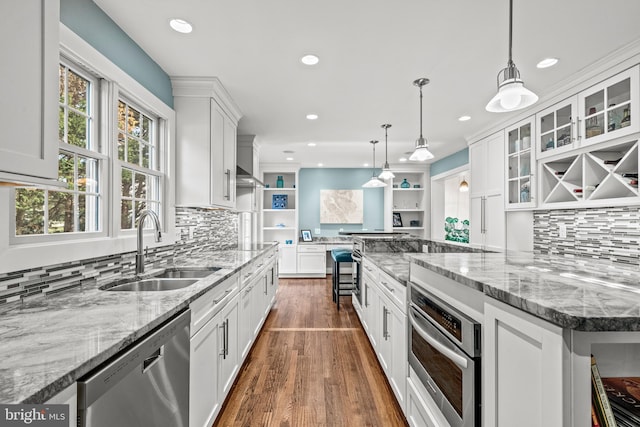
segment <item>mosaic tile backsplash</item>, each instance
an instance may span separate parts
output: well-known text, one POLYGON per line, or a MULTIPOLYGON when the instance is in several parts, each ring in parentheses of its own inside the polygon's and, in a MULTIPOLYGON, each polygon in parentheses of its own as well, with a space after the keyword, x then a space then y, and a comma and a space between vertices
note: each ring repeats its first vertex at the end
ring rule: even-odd
POLYGON ((534 253, 564 256, 579 256, 597 258, 640 267, 640 207, 610 207, 608 208, 570 209, 564 210, 538 211, 534 212, 534 253), (560 226, 566 227, 566 238, 560 238, 560 226))
MULTIPOLYGON (((41 296, 88 284, 99 285, 109 282, 125 275, 132 275, 135 271, 135 251, 83 260, 0 274, 0 310, 8 308, 26 297, 41 296)), ((194 208, 176 208, 176 230, 177 240, 175 244, 158 248, 149 249, 145 264, 147 268, 164 266, 176 257, 183 257, 193 253, 211 250, 218 250, 237 246, 238 220, 237 213, 225 210, 213 210, 194 208)))

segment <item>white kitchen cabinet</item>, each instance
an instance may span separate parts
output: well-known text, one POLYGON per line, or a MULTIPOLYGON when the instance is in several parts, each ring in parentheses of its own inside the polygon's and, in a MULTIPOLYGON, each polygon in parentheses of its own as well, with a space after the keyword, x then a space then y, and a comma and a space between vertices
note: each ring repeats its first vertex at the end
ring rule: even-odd
POLYGON ((378 316, 377 305, 378 307, 377 287, 377 283, 379 279, 379 273, 377 267, 367 260, 363 258, 362 263, 362 281, 361 285, 362 301, 362 320, 363 326, 369 338, 373 348, 376 349, 377 345, 377 333, 378 329, 377 324, 378 316))
POLYGON ((532 140, 535 136, 535 117, 530 117, 505 129, 506 137, 506 173, 507 177, 505 190, 506 194, 506 207, 508 210, 515 209, 530 209, 535 207, 535 182, 533 178, 536 162, 534 145, 532 140))
POLYGON ((68 419, 69 422, 68 427, 77 427, 77 383, 73 383, 73 384, 67 387, 49 400, 45 403, 52 404, 63 404, 68 405, 69 410, 68 419))
POLYGON ((504 160, 505 146, 504 133, 500 131, 473 144, 469 147, 470 169, 470 177, 469 181, 470 193, 470 242, 472 246, 495 250, 503 250, 505 246, 505 228, 504 189, 505 185, 503 164, 504 160))
POLYGON ((218 344, 218 367, 219 373, 218 382, 220 401, 222 403, 232 386, 239 369, 240 358, 238 349, 239 323, 238 315, 239 309, 239 296, 236 294, 221 311, 217 316, 218 344))
POLYGON ((240 111, 217 78, 172 77, 176 123, 176 204, 184 206, 213 206, 235 208, 236 138, 237 124, 241 116, 240 111))
POLYGON ((536 114, 536 137, 530 139, 530 144, 536 151, 536 158, 541 159, 559 154, 576 148, 579 144, 577 136, 577 124, 578 98, 575 96, 562 101, 557 104, 543 110, 536 114))
POLYGON ((410 368, 410 373, 407 379, 407 390, 406 417, 408 424, 412 427, 449 427, 449 424, 435 404, 431 399, 429 392, 425 389, 417 375, 410 368))
POLYGON ((298 275, 304 275, 310 277, 326 277, 326 249, 325 245, 298 244, 297 247, 297 271, 298 275))
POLYGON ((633 134, 640 130, 639 110, 640 106, 639 100, 640 96, 640 66, 636 65, 589 88, 578 94, 579 132, 580 145, 585 146, 633 134))
POLYGON ((377 355, 393 391, 400 406, 404 412, 406 409, 406 380, 408 373, 407 369, 408 367, 407 318, 406 311, 402 310, 397 304, 388 297, 383 289, 378 288, 378 303, 377 305, 380 317, 377 323, 379 330, 377 334, 378 347, 377 355))
POLYGON ((534 427, 571 425, 564 422, 569 419, 572 405, 568 404, 563 400, 569 393, 563 393, 566 387, 562 361, 569 357, 562 329, 558 327, 491 298, 485 295, 484 313, 483 378, 483 426, 509 426, 534 427))
POLYGON ((59 0, 22 0, 18 2, 1 2, 0 11, 3 21, 0 31, 0 38, 4 41, 0 48, 3 60, 0 66, 0 88, 4 101, 0 107, 0 125, 3 135, 0 139, 0 181, 42 183, 46 180, 58 180, 58 97, 59 33, 59 0))
POLYGON ((253 283, 246 286, 240 291, 239 312, 239 318, 240 320, 238 330, 238 344, 241 360, 245 359, 249 352, 253 343, 254 336, 253 334, 254 330, 251 321, 252 316, 251 312, 252 308, 252 291, 253 283))
POLYGON ((189 391, 190 395, 189 404, 189 427, 206 427, 211 426, 220 407, 220 403, 218 387, 218 370, 217 355, 218 345, 217 338, 219 333, 218 328, 218 323, 212 319, 207 322, 190 340, 190 372, 189 391))

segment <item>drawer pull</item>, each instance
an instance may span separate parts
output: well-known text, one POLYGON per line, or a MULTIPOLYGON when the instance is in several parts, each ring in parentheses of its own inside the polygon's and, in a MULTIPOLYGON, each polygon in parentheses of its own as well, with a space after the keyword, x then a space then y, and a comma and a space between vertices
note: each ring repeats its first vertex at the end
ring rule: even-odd
POLYGON ((395 292, 395 289, 389 286, 387 286, 387 282, 381 281, 381 285, 382 283, 386 289, 390 292, 395 292))

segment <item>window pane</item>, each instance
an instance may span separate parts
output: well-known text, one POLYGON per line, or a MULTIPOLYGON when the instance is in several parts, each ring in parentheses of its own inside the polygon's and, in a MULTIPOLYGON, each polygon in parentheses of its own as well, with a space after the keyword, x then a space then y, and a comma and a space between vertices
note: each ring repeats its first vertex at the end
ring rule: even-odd
POLYGON ((142 143, 142 166, 147 168, 151 168, 151 164, 149 156, 150 156, 150 147, 146 144, 142 143))
POLYGON ((148 141, 150 140, 151 123, 151 119, 147 116, 143 116, 142 129, 142 134, 141 136, 143 140, 148 141))
POLYGON ((87 132, 88 128, 88 118, 83 115, 72 111, 68 111, 68 125, 67 143, 80 147, 89 148, 87 143, 88 141, 88 136, 87 132))
POLYGON ((73 209, 73 194, 54 191, 48 191, 48 206, 49 215, 48 226, 48 233, 73 232, 73 218, 74 214, 73 209))
POLYGON ((96 196, 79 194, 78 199, 79 216, 78 221, 78 231, 94 232, 99 231, 99 198, 96 196))
POLYGON ((59 102, 63 104, 65 103, 65 86, 66 72, 66 68, 60 64, 59 69, 59 102))
POLYGON ((141 116, 140 112, 130 107, 128 109, 128 124, 127 133, 128 133, 134 136, 141 136, 141 129, 140 131, 141 124, 141 116))
POLYGON ((122 171, 122 182, 121 186, 122 190, 121 193, 123 197, 132 197, 132 175, 133 175, 131 171, 123 168, 122 171))
POLYGON ((16 196, 16 235, 44 234, 44 190, 21 188, 15 190, 16 196))
POLYGON ((132 213, 132 200, 122 200, 121 205, 121 229, 129 229, 133 228, 132 213))
MULTIPOLYGON (((140 214, 145 208, 146 210, 146 201, 136 201, 135 204, 136 209, 135 212, 135 217, 134 221, 137 221, 137 217, 138 219, 140 214)), ((145 228, 151 228, 152 221, 148 220, 150 221, 145 220, 145 228)))
POLYGON ((126 145, 124 133, 118 133, 118 142, 117 140, 118 148, 118 159, 122 161, 126 161, 125 152, 126 145))
POLYGON ((137 140, 132 138, 128 138, 127 143, 127 162, 138 165, 140 164, 140 145, 137 140))
POLYGON ((67 80, 68 88, 67 92, 68 94, 68 105, 75 109, 86 113, 88 111, 87 100, 87 93, 89 86, 89 82, 69 69, 68 74, 68 82, 67 80))
POLYGON ((137 199, 147 199, 147 179, 146 181, 147 176, 143 174, 137 173, 133 176, 135 176, 135 190, 134 197, 137 199))
POLYGON ((98 192, 98 164, 97 160, 89 158, 78 156, 78 191, 89 192, 98 192))
POLYGON ((67 184, 67 189, 74 190, 74 158, 73 154, 65 151, 60 151, 58 157, 58 180, 67 184))
POLYGON ((122 130, 123 131, 125 130, 126 114, 126 104, 120 101, 118 104, 118 129, 122 130))
POLYGON ((160 196, 159 177, 152 176, 148 176, 147 179, 148 186, 147 193, 148 194, 147 199, 149 200, 160 201, 160 196))
POLYGON ((58 137, 59 141, 64 142, 65 142, 65 119, 66 121, 65 114, 65 108, 60 106, 59 111, 59 133, 58 137))

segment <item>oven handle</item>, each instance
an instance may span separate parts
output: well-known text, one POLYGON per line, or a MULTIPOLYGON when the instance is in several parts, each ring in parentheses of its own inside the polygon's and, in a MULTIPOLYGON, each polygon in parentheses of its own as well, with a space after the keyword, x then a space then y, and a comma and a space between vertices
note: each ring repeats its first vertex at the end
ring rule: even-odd
POLYGON ((457 365, 462 369, 467 369, 468 362, 467 359, 457 354, 439 342, 427 332, 419 326, 415 318, 414 309, 410 309, 410 322, 412 326, 421 337, 437 350, 457 365))

